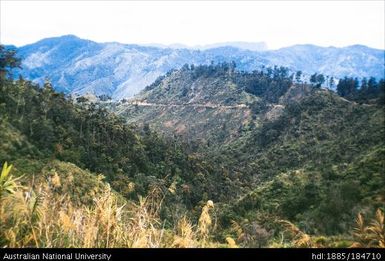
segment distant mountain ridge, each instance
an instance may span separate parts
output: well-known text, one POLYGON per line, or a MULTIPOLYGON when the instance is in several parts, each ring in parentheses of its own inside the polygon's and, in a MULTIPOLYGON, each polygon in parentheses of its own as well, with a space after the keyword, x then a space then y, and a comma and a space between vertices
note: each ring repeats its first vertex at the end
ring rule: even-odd
POLYGON ((180 48, 164 48, 131 44, 123 44, 114 42, 102 43, 81 39, 73 35, 67 35, 59 37, 44 39, 34 43, 17 48, 18 54, 23 60, 23 70, 21 74, 26 78, 40 82, 46 77, 50 79, 57 90, 76 95, 83 95, 87 93, 98 95, 106 94, 117 100, 132 97, 154 81, 158 77, 173 69, 177 69, 186 64, 206 64, 236 61, 238 70, 251 71, 264 66, 271 66, 275 65, 289 67, 292 71, 300 70, 307 74, 320 73, 336 77, 350 76, 359 77, 367 77, 371 76, 382 78, 384 73, 384 50, 373 49, 365 46, 357 45, 342 48, 328 47, 320 47, 313 45, 297 45, 277 50, 259 51, 253 51, 232 46, 220 46, 203 50, 180 48))
POLYGON ((141 44, 142 46, 157 47, 165 49, 169 48, 174 49, 186 49, 201 50, 205 50, 214 48, 223 47, 229 46, 234 47, 241 49, 253 51, 266 51, 268 48, 266 43, 262 42, 244 42, 240 41, 238 42, 224 42, 212 44, 200 45, 195 45, 191 46, 182 44, 174 43, 176 44, 167 44, 169 45, 155 43, 145 44, 141 44))

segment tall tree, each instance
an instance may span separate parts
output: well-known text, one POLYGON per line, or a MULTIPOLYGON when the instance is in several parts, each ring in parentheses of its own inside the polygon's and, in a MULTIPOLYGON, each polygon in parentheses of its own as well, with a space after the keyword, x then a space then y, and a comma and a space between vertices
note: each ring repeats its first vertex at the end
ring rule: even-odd
POLYGON ((9 74, 14 68, 20 68, 21 66, 21 59, 16 56, 16 52, 17 51, 13 50, 6 49, 4 45, 0 45, 0 80, 3 81, 9 74))
POLYGON ((297 71, 295 75, 295 79, 297 83, 301 83, 301 81, 302 71, 297 71))
POLYGON ((315 73, 316 74, 311 75, 310 80, 310 82, 314 87, 319 88, 320 88, 325 81, 325 78, 323 74, 319 74, 315 73))

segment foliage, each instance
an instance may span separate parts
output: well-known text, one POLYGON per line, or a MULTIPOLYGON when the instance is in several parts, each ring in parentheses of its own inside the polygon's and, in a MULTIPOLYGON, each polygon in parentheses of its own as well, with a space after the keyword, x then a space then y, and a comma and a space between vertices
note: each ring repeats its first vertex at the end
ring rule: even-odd
POLYGON ((211 198, 217 196, 208 189, 214 184, 213 176, 208 174, 211 169, 204 167, 205 163, 200 160, 198 155, 188 155, 182 143, 162 137, 150 130, 146 130, 126 125, 123 119, 112 114, 92 103, 74 103, 63 95, 55 92, 47 81, 42 88, 30 82, 22 80, 14 81, 7 80, 0 88, 1 127, 5 129, 0 134, 2 145, 0 160, 14 161, 28 158, 33 161, 38 162, 42 160, 56 159, 73 163, 79 166, 104 175, 113 188, 119 191, 128 198, 138 199, 138 196, 147 194, 153 184, 162 184, 164 190, 174 182, 177 189, 177 196, 166 199, 181 202, 190 209, 202 200, 203 190, 208 191, 211 198), (182 187, 196 187, 196 189, 182 190, 182 187), (200 178, 209 177, 202 185, 200 178), (200 172, 202 176, 196 176, 200 172))
POLYGON ((10 174, 10 170, 12 169, 12 165, 8 166, 7 162, 5 162, 2 168, 2 170, 0 176, 0 202, 2 198, 8 194, 13 194, 15 190, 16 188, 17 190, 17 178, 13 178, 10 174))
POLYGON ((16 51, 8 48, 0 44, 0 83, 4 81, 7 77, 8 76, 10 76, 10 72, 15 68, 20 68, 21 66, 21 59, 16 56, 16 51))
POLYGON ((370 223, 371 224, 366 225, 362 213, 359 213, 356 220, 356 228, 354 228, 353 236, 356 241, 353 243, 351 247, 376 247, 385 248, 385 231, 384 212, 379 207, 376 212, 375 216, 370 223))
MULTIPOLYGON (((78 174, 89 180, 93 180, 94 184, 100 184, 102 188, 98 189, 89 185, 83 189, 94 191, 92 203, 86 202, 82 203, 71 197, 72 191, 68 183, 72 184, 73 180, 62 179, 63 183, 60 191, 56 190, 60 188, 52 182, 52 178, 47 177, 43 179, 36 180, 33 186, 23 187, 16 184, 15 189, 6 194, 2 199, 0 210, 1 216, 0 243, 1 247, 104 247, 152 247, 189 247, 220 246, 216 242, 204 240, 197 236, 198 233, 184 215, 173 229, 166 229, 159 216, 160 201, 154 201, 159 199, 155 191, 143 198, 137 203, 124 199, 111 189, 108 184, 89 173, 78 174)), ((57 180, 61 177, 71 175, 78 170, 74 165, 55 161, 53 165, 61 168, 55 175, 57 180)))
POLYGON ((361 81, 361 86, 358 78, 345 77, 338 82, 337 89, 337 93, 341 96, 351 100, 357 101, 362 103, 365 102, 375 101, 384 104, 385 102, 385 80, 382 78, 378 83, 375 77, 371 77, 368 81, 365 77, 361 81))

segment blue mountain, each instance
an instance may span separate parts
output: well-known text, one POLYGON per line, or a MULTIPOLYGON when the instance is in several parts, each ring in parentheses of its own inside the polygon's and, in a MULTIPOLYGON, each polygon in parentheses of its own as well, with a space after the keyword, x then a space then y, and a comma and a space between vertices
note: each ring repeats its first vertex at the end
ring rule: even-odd
POLYGON ((159 76, 164 74, 170 70, 179 68, 186 64, 204 64, 235 61, 239 70, 251 71, 264 66, 271 66, 275 65, 288 67, 294 71, 301 70, 306 74, 321 73, 338 78, 343 76, 366 77, 373 76, 379 78, 384 77, 384 50, 375 49, 360 45, 355 45, 343 48, 327 47, 321 47, 313 45, 297 45, 276 50, 250 50, 250 48, 243 48, 239 43, 232 46, 222 46, 206 49, 193 49, 173 47, 145 46, 112 42, 104 43, 99 43, 79 38, 73 35, 68 35, 59 37, 44 39, 32 44, 18 47, 18 54, 23 60, 22 64, 23 70, 19 72, 25 78, 39 82, 43 81, 47 77, 59 91, 76 95, 82 95, 88 93, 99 95, 105 94, 117 99, 131 97, 153 82, 159 76))

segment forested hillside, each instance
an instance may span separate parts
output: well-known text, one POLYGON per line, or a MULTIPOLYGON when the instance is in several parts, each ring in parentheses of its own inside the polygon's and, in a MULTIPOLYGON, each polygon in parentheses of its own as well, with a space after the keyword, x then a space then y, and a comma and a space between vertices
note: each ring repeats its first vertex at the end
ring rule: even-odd
POLYGON ((111 106, 112 110, 123 116, 131 123, 146 124, 167 136, 174 136, 197 143, 194 147, 222 171, 230 184, 237 184, 236 199, 224 204, 221 210, 222 226, 229 227, 235 220, 247 226, 254 222, 267 227, 277 236, 277 223, 282 219, 293 221, 308 233, 332 236, 347 233, 353 226, 355 216, 360 212, 375 213, 376 209, 384 207, 385 186, 384 157, 384 80, 377 81, 373 78, 369 81, 346 77, 337 84, 337 93, 324 88, 315 80, 308 84, 293 81, 294 76, 289 74, 287 69, 275 67, 251 73, 235 71, 232 63, 207 66, 187 67, 170 73, 147 88, 133 100, 111 106))
POLYGON ((367 88, 350 87, 348 78, 337 87, 338 93, 323 89, 317 84, 294 83, 286 68, 276 67, 250 73, 234 71, 235 63, 204 66, 186 66, 160 78, 133 100, 122 102, 94 102, 82 97, 74 100, 56 91, 47 79, 42 87, 22 78, 13 80, 10 71, 21 64, 14 53, 1 47, 0 90, 0 160, 2 167, 0 182, 0 210, 1 218, 0 243, 2 247, 332 247, 365 246, 384 247, 385 160, 384 139, 384 81, 366 83, 367 88))

